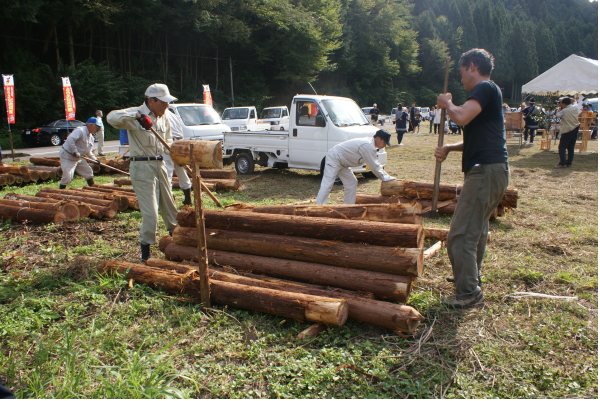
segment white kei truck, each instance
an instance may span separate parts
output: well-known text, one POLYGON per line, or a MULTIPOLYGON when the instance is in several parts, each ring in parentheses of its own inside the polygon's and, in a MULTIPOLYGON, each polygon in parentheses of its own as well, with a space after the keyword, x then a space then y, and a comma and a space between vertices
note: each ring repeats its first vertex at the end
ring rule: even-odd
MULTIPOLYGON (((335 145, 353 138, 372 137, 379 129, 372 126, 356 103, 351 99, 342 97, 313 95, 295 95, 290 108, 289 131, 240 131, 224 133, 223 152, 223 162, 227 165, 234 163, 238 174, 250 174, 254 172, 255 164, 265 167, 307 169, 323 172, 326 154, 335 145)), ((374 175, 365 164, 351 169, 356 173, 361 173, 366 177, 373 177, 374 175)), ((380 164, 385 167, 387 160, 385 149, 379 149, 377 155, 380 164)))
POLYGON ((265 123, 270 124, 269 130, 278 130, 282 131, 289 130, 289 111, 287 106, 276 106, 274 107, 268 107, 263 109, 260 116, 259 123, 265 123))

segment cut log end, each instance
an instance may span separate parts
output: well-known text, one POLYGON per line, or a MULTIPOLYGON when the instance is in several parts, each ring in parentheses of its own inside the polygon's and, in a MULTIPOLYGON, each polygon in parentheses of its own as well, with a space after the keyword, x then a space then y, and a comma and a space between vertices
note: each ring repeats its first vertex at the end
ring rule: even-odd
POLYGON ((347 302, 344 299, 343 302, 319 301, 310 302, 305 309, 305 316, 307 321, 320 322, 335 326, 340 326, 344 325, 348 317, 348 313, 349 311, 347 302))

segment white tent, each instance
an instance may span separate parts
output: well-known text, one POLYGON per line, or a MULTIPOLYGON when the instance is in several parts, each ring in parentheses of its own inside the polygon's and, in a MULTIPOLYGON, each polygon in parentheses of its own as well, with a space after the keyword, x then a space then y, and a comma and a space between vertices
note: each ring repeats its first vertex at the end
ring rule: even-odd
POLYGON ((551 93, 556 93, 561 96, 568 95, 575 95, 579 93, 598 93, 598 60, 584 58, 573 54, 553 67, 526 84, 522 86, 522 93, 538 95, 545 95, 551 93))

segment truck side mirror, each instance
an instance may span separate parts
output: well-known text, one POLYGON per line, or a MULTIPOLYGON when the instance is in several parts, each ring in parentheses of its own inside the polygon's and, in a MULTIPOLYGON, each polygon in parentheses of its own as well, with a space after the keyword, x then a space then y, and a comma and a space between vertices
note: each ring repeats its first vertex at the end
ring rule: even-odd
POLYGON ((326 125, 326 123, 323 115, 322 114, 318 114, 320 115, 317 115, 315 121, 315 125, 319 127, 325 127, 326 125))

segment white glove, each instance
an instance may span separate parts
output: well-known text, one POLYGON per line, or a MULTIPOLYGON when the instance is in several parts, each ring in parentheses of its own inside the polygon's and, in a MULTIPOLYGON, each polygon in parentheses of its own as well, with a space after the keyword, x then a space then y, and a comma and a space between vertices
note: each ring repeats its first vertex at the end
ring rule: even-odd
POLYGON ((388 177, 383 177, 382 180, 383 181, 385 182, 386 181, 396 180, 396 178, 391 176, 386 176, 388 177))
POLYGON ((81 156, 79 152, 74 152, 73 155, 78 158, 82 157, 81 156))

